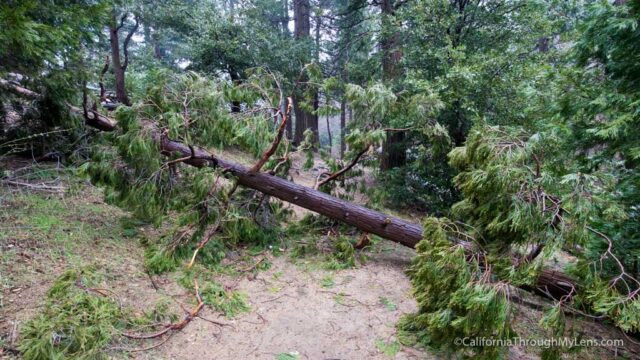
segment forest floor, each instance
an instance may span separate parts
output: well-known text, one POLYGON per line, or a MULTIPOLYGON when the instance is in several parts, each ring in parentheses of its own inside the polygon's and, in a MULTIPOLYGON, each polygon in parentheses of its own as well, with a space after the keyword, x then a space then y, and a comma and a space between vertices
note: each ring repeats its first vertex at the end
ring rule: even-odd
MULTIPOLYGON (((214 309, 208 306, 183 329, 163 338, 140 341, 125 340, 116 336, 105 352, 112 358, 157 359, 423 359, 445 358, 432 351, 404 345, 408 342, 399 336, 395 326, 402 316, 418 310, 405 272, 415 251, 387 241, 377 241, 360 255, 367 259, 353 268, 332 270, 327 263, 322 244, 330 241, 325 236, 311 241, 319 244, 320 252, 305 256, 295 253, 293 245, 285 243, 278 249, 257 251, 247 248, 228 253, 218 270, 203 270, 201 280, 219 284, 228 292, 236 294, 247 305, 214 309), (165 340, 160 346, 144 351, 129 351, 154 346, 165 340)), ((133 316, 142 316, 155 308, 182 318, 182 306, 191 307, 194 302, 194 290, 180 285, 180 270, 155 276, 147 272, 144 265, 145 239, 159 237, 159 230, 148 227, 132 227, 127 212, 104 202, 101 191, 56 165, 37 166, 21 162, 0 165, 20 176, 22 184, 0 185, 0 357, 18 357, 14 352, 22 340, 21 331, 26 323, 42 310, 49 290, 57 278, 67 270, 91 267, 102 276, 101 287, 133 316)), ((518 307, 518 332, 537 339, 543 336, 533 330, 544 313, 528 307, 518 307)), ((579 335, 598 338, 620 338, 615 329, 596 322, 572 320, 579 335)), ((617 351, 625 355, 637 351, 629 345, 623 349, 596 348, 574 354, 572 358, 597 359, 614 357, 617 351)), ((510 359, 538 359, 539 349, 515 347, 510 350, 510 359)), ((322 164, 317 164, 310 173, 294 169, 294 180, 311 186, 322 164)), ((230 154, 237 161, 243 161, 242 154, 230 154)), ((299 216, 305 212, 297 208, 295 212, 299 216)))

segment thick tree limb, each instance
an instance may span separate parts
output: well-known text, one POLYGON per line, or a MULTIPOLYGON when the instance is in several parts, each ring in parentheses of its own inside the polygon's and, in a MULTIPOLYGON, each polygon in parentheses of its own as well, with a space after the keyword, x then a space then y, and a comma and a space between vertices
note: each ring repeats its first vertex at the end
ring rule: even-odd
MULTIPOLYGON (((89 111, 88 116, 85 120, 87 125, 91 126, 103 131, 114 131, 118 122, 95 111, 89 111)), ((42 98, 40 94, 15 84, 4 79, 0 79, 0 87, 1 87, 17 95, 28 98, 32 100, 38 100, 42 98)), ((78 107, 68 104, 69 109, 73 112, 83 116, 84 110, 78 107)))
POLYGON ((63 191, 66 189, 62 186, 53 186, 42 183, 43 184, 38 184, 28 183, 10 180, 1 180, 0 184, 5 184, 11 186, 21 187, 25 187, 33 190, 56 191, 63 191))
POLYGON ((12 82, 4 79, 0 79, 0 86, 10 91, 19 96, 28 98, 32 100, 36 100, 41 99, 41 95, 37 93, 25 88, 15 84, 12 82))

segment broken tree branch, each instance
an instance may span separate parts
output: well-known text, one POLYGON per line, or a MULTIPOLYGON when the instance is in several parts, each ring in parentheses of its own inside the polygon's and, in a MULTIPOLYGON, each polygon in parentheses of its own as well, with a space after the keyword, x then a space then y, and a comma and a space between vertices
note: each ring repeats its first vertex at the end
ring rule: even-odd
MULTIPOLYGON (((159 337, 171 331, 178 331, 183 329, 192 320, 197 317, 199 313, 204 306, 204 302, 203 302, 199 293, 199 287, 198 283, 196 279, 194 279, 194 288, 196 300, 197 301, 196 305, 180 322, 168 324, 164 325, 162 329, 154 333, 140 334, 129 333, 123 332, 122 335, 128 338, 144 340, 142 339, 151 339, 159 337)), ((159 343, 162 344, 163 342, 159 343)))
POLYGON ((392 132, 402 132, 409 131, 415 129, 412 127, 407 127, 405 128, 386 128, 382 129, 385 131, 392 132))
POLYGON ((40 94, 20 86, 10 81, 4 79, 0 79, 0 86, 10 91, 19 96, 23 96, 32 100, 38 100, 42 98, 40 94))
POLYGON ((348 171, 355 166, 363 155, 368 151, 370 146, 367 146, 366 148, 357 154, 350 164, 338 171, 330 175, 330 176, 316 184, 315 189, 319 188, 325 184, 337 178, 348 171))
POLYGON ((66 190, 63 186, 52 186, 44 184, 36 184, 21 182, 10 180, 2 180, 0 183, 10 186, 21 187, 25 187, 34 190, 54 191, 58 192, 66 190))
POLYGON ((116 28, 116 31, 119 31, 124 25, 124 23, 127 17, 128 17, 128 13, 125 13, 121 16, 120 23, 116 28))
POLYGON ((252 172, 258 172, 275 152, 282 139, 285 128, 291 112, 292 102, 291 98, 287 98, 287 105, 285 113, 282 116, 282 120, 277 133, 271 145, 263 154, 261 158, 251 169, 252 172))

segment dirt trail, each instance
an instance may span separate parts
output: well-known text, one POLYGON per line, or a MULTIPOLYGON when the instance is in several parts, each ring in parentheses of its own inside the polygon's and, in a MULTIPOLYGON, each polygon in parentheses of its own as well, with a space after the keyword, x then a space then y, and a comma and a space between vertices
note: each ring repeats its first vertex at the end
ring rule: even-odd
MULTIPOLYGON (((335 271, 309 270, 303 265, 294 265, 286 257, 272 259, 272 266, 268 271, 259 273, 255 278, 245 277, 237 285, 237 290, 246 293, 253 310, 229 322, 230 326, 220 327, 206 321, 198 319, 172 338, 167 345, 157 351, 137 355, 138 359, 276 359, 278 355, 286 353, 298 353, 301 359, 387 359, 392 357, 380 352, 386 347, 396 344, 395 325, 402 315, 416 310, 415 301, 409 296, 410 285, 403 271, 410 254, 405 254, 406 249, 398 248, 357 269, 335 271)), ((414 349, 399 347, 395 359, 417 359, 434 358, 414 349)), ((211 311, 207 309, 202 315, 207 318, 220 319, 211 311)))

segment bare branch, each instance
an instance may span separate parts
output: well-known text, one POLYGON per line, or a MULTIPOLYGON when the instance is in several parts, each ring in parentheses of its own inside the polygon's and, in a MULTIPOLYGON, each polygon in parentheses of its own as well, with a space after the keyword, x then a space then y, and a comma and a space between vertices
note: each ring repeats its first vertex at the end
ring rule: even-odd
POLYGON ((123 14, 120 20, 120 25, 116 27, 116 30, 114 31, 118 32, 124 25, 124 23, 127 17, 128 17, 128 13, 124 13, 126 14, 123 14))
POLYGON ((133 35, 137 30, 139 26, 139 20, 138 15, 135 15, 134 20, 135 18, 135 23, 134 27, 130 30, 125 39, 123 45, 124 61, 122 67, 123 71, 126 71, 128 64, 128 46, 131 39, 133 35))
POLYGON ((413 127, 407 127, 405 128, 386 128, 382 129, 385 131, 392 132, 403 132, 410 131, 414 129, 413 127))
POLYGON ((356 156, 349 165, 338 171, 330 175, 330 176, 316 184, 315 189, 317 189, 323 185, 337 178, 348 171, 355 166, 363 155, 368 151, 370 146, 367 146, 366 148, 356 155, 356 156))
POLYGON ((258 172, 275 152, 278 146, 282 139, 283 134, 286 127, 286 124, 290 115, 292 104, 292 99, 288 98, 287 103, 288 101, 287 108, 285 114, 283 114, 281 123, 276 136, 270 147, 264 153, 259 161, 251 168, 250 172, 258 172))

